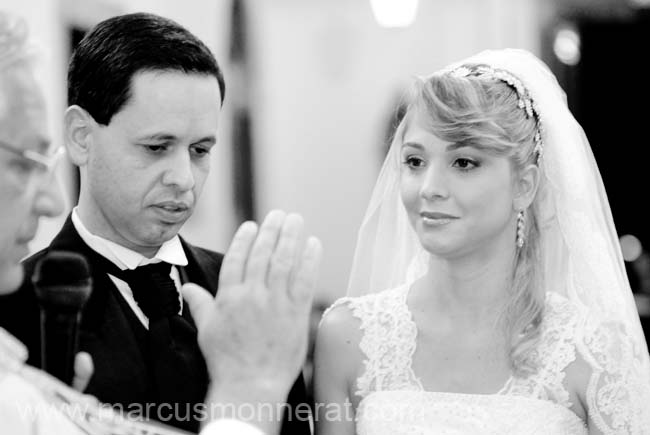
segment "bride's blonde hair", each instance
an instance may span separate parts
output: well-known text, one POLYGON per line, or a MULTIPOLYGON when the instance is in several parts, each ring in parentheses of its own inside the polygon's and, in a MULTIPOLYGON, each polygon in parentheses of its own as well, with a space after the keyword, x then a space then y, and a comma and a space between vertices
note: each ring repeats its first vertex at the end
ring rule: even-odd
MULTIPOLYGON (((464 144, 477 147, 491 153, 509 158, 515 175, 528 165, 538 163, 535 138, 539 126, 535 118, 527 115, 526 111, 519 106, 520 96, 512 86, 499 79, 482 76, 457 77, 451 74, 441 74, 417 81, 409 110, 421 110, 428 115, 430 131, 436 136, 445 141, 464 144)), ((545 301, 545 296, 540 267, 540 244, 537 201, 533 202, 525 212, 525 244, 517 250, 513 270, 509 301, 502 314, 506 332, 510 361, 515 373, 524 374, 536 370, 533 352, 539 340, 545 301)), ((513 229, 513 244, 516 243, 516 230, 513 229)))

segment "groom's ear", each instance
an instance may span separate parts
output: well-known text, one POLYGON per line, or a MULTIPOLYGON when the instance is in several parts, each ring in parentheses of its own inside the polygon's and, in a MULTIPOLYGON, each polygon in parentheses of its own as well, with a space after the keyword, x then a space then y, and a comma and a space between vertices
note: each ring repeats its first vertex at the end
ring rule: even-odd
POLYGON ((93 138, 93 131, 97 128, 97 124, 91 115, 85 110, 77 105, 71 105, 66 111, 64 117, 64 136, 67 153, 74 164, 80 167, 84 166, 88 159, 89 152, 92 146, 93 138))
POLYGON ((540 176, 540 171, 538 166, 534 164, 530 164, 520 171, 515 182, 515 195, 513 205, 514 210, 523 210, 527 208, 532 204, 539 186, 540 176))

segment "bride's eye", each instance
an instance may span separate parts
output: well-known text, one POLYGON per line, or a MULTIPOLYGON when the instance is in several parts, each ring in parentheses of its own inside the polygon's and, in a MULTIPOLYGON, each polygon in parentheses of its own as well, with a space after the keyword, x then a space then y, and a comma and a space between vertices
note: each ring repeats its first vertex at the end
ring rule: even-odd
POLYGON ((425 163, 424 160, 416 156, 408 156, 403 160, 403 164, 413 169, 423 167, 425 163))
POLYGON ((480 166, 478 162, 474 160, 466 158, 459 158, 454 161, 453 166, 458 168, 464 171, 468 171, 480 166))

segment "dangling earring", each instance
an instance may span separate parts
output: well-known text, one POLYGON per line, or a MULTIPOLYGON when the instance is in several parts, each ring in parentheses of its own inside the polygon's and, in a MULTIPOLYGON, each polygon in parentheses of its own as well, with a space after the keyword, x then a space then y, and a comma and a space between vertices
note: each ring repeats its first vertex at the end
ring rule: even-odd
POLYGON ((522 248, 525 242, 525 215, 523 210, 518 212, 517 219, 517 233, 516 244, 518 248, 522 248))

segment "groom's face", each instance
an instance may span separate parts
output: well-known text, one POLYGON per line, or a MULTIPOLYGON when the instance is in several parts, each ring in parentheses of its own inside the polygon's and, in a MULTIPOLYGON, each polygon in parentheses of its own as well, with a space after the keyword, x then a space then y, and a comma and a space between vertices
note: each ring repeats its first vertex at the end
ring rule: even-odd
POLYGON ((132 78, 130 98, 120 111, 113 116, 108 125, 92 124, 91 139, 86 160, 82 167, 82 182, 86 182, 92 221, 88 224, 94 232, 117 243, 142 253, 156 249, 164 242, 175 236, 193 211, 210 169, 210 151, 216 142, 221 97, 217 79, 211 75, 189 74, 173 71, 146 71, 138 73, 132 78))

